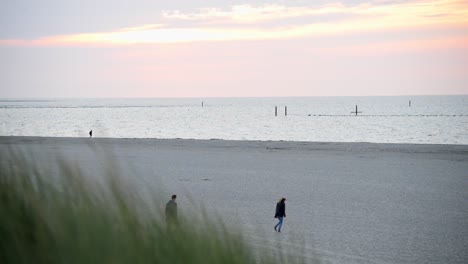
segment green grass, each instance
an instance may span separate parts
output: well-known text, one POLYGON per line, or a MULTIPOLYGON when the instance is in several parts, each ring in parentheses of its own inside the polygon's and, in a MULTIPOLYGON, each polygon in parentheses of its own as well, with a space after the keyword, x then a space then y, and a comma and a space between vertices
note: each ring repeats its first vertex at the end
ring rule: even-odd
POLYGON ((108 161, 102 172, 96 172, 102 181, 92 181, 86 178, 78 167, 66 161, 59 161, 55 164, 39 164, 12 151, 10 157, 0 163, 0 263, 187 263, 305 263, 303 259, 271 252, 255 252, 243 239, 238 230, 228 230, 219 219, 215 221, 205 213, 200 216, 192 215, 181 216, 180 225, 175 228, 168 228, 157 205, 165 204, 155 194, 150 203, 139 196, 138 192, 124 183, 115 163, 108 161), (52 178, 50 168, 57 168, 52 178), (195 228, 203 225, 202 229, 195 228))

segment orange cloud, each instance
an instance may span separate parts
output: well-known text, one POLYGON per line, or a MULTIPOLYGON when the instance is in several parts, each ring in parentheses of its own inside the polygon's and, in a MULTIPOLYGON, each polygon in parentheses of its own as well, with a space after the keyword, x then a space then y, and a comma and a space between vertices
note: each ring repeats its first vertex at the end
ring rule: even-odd
POLYGON ((115 45, 138 44, 179 43, 207 41, 263 40, 297 38, 315 36, 349 34, 371 31, 439 27, 468 27, 468 5, 466 1, 456 0, 437 0, 435 1, 418 1, 406 3, 386 4, 371 3, 348 6, 341 4, 326 5, 319 7, 291 7, 279 5, 267 5, 259 6, 243 5, 235 6, 226 11, 214 8, 206 8, 194 13, 183 13, 179 11, 167 11, 162 13, 162 19, 169 23, 126 28, 110 32, 90 33, 53 36, 32 40, 0 40, 0 45, 30 45, 34 46, 75 45, 115 45), (319 23, 306 20, 323 14, 353 15, 346 19, 319 23), (294 24, 288 23, 278 26, 286 18, 304 18, 303 22, 294 24), (194 22, 192 26, 181 27, 170 25, 181 20, 194 22), (197 25, 195 21, 211 20, 210 27, 197 25), (258 26, 260 21, 279 22, 274 25, 258 26), (248 27, 237 27, 238 23, 248 24, 248 27), (230 27, 225 27, 226 20, 232 23, 230 27))

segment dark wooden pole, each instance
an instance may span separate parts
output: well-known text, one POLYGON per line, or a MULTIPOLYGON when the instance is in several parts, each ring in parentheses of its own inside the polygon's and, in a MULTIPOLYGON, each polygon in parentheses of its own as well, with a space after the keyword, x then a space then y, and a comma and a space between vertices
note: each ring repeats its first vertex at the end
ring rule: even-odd
POLYGON ((275 106, 275 116, 277 116, 277 106, 275 106))
POLYGON ((411 107, 411 100, 409 100, 409 107, 411 107))
POLYGON ((351 113, 355 113, 356 117, 358 114, 358 113, 362 113, 363 112, 358 112, 358 107, 356 104, 356 108, 355 112, 351 112, 351 113))
POLYGON ((285 106, 285 116, 287 116, 287 106, 285 106))

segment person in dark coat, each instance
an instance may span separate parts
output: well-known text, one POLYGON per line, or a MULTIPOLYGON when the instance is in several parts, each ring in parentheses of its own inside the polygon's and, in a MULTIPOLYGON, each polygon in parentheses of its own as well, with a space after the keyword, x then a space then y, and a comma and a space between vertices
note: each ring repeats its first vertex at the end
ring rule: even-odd
POLYGON ((287 217, 286 216, 285 210, 286 210, 285 204, 286 198, 281 198, 277 204, 276 205, 276 210, 275 215, 274 217, 278 219, 279 222, 274 226, 274 230, 278 232, 281 232, 281 230, 283 223, 283 218, 287 217))
POLYGON ((175 225, 178 223, 177 210, 177 205, 176 200, 177 196, 174 194, 173 196, 172 194, 171 200, 166 204, 165 211, 166 221, 168 225, 175 225))
POLYGON ((90 139, 93 135, 93 133, 91 129, 89 132, 90 139))

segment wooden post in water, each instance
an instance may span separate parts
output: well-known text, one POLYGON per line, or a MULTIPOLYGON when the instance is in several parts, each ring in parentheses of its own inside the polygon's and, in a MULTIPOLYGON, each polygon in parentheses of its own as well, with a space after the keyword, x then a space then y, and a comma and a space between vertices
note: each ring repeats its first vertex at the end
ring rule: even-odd
POLYGON ((411 107, 411 100, 409 100, 409 107, 411 107))
POLYGON ((275 106, 275 118, 277 115, 277 106, 275 106))
POLYGON ((204 107, 204 102, 202 100, 201 106, 204 107))
POLYGON ((285 106, 285 116, 287 116, 287 106, 285 106))
POLYGON ((363 112, 358 112, 358 107, 356 104, 356 108, 355 112, 351 112, 351 113, 355 113, 356 117, 358 114, 358 113, 362 113, 363 112))

